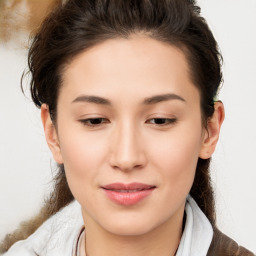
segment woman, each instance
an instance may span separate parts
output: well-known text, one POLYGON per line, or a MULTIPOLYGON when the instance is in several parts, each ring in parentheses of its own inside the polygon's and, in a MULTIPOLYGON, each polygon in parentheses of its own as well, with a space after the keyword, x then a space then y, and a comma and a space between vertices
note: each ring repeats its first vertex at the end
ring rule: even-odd
POLYGON ((59 167, 55 192, 49 202, 50 210, 44 208, 42 221, 47 219, 30 237, 15 244, 5 255, 13 255, 120 255, 254 255, 220 232, 216 227, 214 199, 209 172, 210 159, 215 149, 224 115, 224 105, 215 99, 222 79, 220 66, 221 58, 217 44, 194 1, 183 0, 139 1, 92 1, 70 0, 52 13, 44 22, 35 37, 29 53, 29 67, 32 75, 31 92, 34 103, 41 108, 41 115, 47 142, 59 167))

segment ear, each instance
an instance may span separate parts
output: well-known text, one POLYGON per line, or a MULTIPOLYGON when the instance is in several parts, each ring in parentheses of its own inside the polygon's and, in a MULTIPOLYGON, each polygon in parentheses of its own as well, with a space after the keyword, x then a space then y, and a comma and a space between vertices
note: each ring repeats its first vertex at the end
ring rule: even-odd
POLYGON ((220 130, 222 124, 225 116, 224 107, 223 103, 220 101, 216 101, 214 107, 215 108, 213 116, 208 120, 207 124, 207 128, 204 133, 203 138, 201 149, 199 155, 199 157, 203 159, 207 159, 211 157, 214 151, 217 144, 219 138, 220 130))
POLYGON ((52 122, 49 111, 49 109, 48 105, 44 104, 42 104, 41 109, 41 119, 43 124, 46 140, 49 147, 56 162, 59 164, 63 163, 62 158, 59 142, 58 136, 57 133, 56 128, 52 122))

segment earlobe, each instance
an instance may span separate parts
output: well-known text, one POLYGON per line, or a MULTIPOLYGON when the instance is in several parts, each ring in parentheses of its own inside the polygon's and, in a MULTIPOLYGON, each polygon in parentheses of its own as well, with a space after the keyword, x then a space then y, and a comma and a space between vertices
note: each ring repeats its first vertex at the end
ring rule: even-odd
POLYGON ((57 133, 56 128, 52 122, 49 111, 49 107, 45 104, 42 104, 41 109, 41 118, 44 129, 45 135, 46 140, 49 147, 55 160, 58 164, 62 164, 63 163, 60 149, 59 141, 57 133))
POLYGON ((215 150, 219 137, 221 126, 224 120, 225 115, 223 103, 221 101, 217 101, 214 106, 215 110, 213 116, 208 120, 207 125, 207 131, 205 131, 200 152, 199 157, 203 159, 207 159, 211 157, 215 150))

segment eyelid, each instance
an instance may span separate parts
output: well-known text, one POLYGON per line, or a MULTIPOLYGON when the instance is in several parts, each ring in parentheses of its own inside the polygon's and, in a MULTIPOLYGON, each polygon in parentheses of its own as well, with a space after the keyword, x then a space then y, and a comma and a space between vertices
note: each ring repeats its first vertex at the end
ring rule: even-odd
MULTIPOLYGON (((147 124, 152 125, 158 127, 172 126, 173 125, 177 122, 177 118, 173 116, 166 117, 166 115, 157 113, 159 114, 150 115, 152 116, 150 117, 148 117, 145 122, 147 124)), ((107 123, 111 123, 109 119, 102 116, 100 116, 94 115, 96 116, 86 117, 77 120, 85 126, 89 128, 99 128, 107 124, 107 123)))
POLYGON ((100 127, 101 126, 107 124, 105 123, 109 123, 109 120, 107 118, 101 117, 93 117, 89 118, 81 119, 78 121, 80 122, 85 126, 92 128, 100 127), (104 121, 102 122, 101 122, 97 124, 98 123, 94 124, 91 124, 88 122, 97 121, 95 120, 104 121))
POLYGON ((170 126, 175 124, 177 122, 177 118, 173 117, 174 118, 158 117, 152 117, 154 118, 147 119, 146 123, 151 124, 158 127, 170 126), (161 122, 159 123, 151 123, 152 120, 157 120, 161 122), (165 123, 161 123, 162 120, 165 123))

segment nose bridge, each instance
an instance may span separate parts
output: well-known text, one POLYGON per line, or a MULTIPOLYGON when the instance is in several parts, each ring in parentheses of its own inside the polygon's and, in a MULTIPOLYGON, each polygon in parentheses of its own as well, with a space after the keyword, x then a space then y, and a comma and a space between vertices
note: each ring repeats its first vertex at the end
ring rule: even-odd
POLYGON ((142 137, 141 139, 139 128, 132 121, 128 120, 124 120, 117 125, 114 131, 114 140, 112 146, 111 165, 115 168, 125 171, 144 166, 146 161, 142 143, 142 137))

